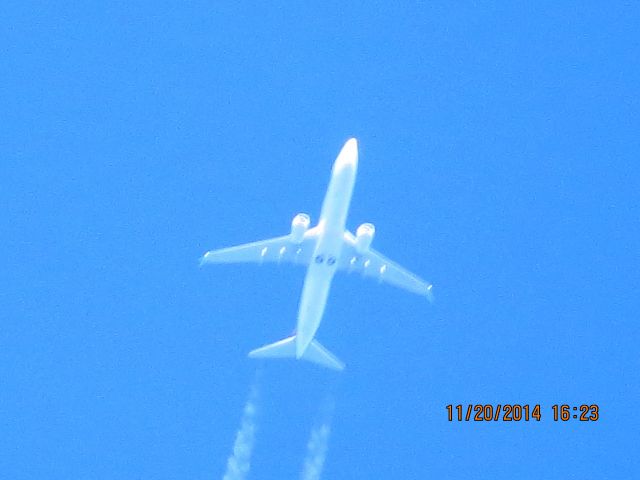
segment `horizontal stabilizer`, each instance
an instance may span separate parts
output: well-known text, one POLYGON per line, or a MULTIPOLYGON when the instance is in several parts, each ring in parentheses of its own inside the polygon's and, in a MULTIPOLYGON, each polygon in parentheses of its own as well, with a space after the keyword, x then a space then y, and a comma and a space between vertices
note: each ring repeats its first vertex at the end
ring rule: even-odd
MULTIPOLYGON (((259 348, 254 350, 249 353, 249 358, 296 358, 296 336, 292 336, 279 341, 259 348)), ((325 348, 317 341, 313 340, 304 352, 301 359, 335 370, 342 371, 345 366, 339 359, 325 348)))
POLYGON ((318 342, 314 339, 309 345, 303 354, 302 359, 324 366, 328 368, 340 371, 344 369, 345 365, 341 361, 318 342))
POLYGON ((248 356, 252 358, 282 358, 295 357, 296 350, 295 343, 295 336, 292 336, 279 341, 256 349, 251 351, 248 356))

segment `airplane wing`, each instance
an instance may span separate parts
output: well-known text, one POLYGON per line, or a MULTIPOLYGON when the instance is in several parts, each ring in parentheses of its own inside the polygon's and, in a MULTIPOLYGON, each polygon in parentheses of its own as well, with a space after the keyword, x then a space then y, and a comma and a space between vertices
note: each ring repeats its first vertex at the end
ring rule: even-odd
POLYGON ((305 234, 301 243, 297 244, 292 241, 290 235, 281 236, 274 238, 206 252, 202 258, 200 264, 213 263, 256 263, 273 262, 280 263, 284 262, 305 265, 309 264, 314 251, 317 240, 317 234, 314 229, 310 229, 305 234))
POLYGON ((426 296, 433 303, 432 284, 423 280, 373 249, 368 249, 366 253, 362 254, 358 253, 355 248, 355 237, 352 233, 347 231, 344 235, 344 243, 341 257, 338 263, 338 268, 343 271, 360 273, 364 276, 374 278, 380 282, 384 282, 420 295, 426 296))

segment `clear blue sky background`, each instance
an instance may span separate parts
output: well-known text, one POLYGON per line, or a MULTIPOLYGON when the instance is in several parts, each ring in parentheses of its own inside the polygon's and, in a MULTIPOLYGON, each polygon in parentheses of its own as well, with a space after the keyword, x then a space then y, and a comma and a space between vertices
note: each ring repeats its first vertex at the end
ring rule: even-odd
POLYGON ((640 8, 633 2, 534 2, 407 2, 399 8, 384 2, 351 4, 337 2, 217 5, 213 2, 82 2, 52 6, 44 2, 5 2, 0 33, 0 205, 0 477, 15 479, 221 479, 256 367, 245 352, 291 333, 305 271, 291 267, 220 266, 198 269, 198 258, 205 250, 287 233, 292 216, 303 211, 317 218, 334 157, 350 135, 360 139, 360 168, 348 224, 350 229, 367 220, 378 226, 374 247, 435 283, 436 305, 402 291, 355 278, 337 277, 318 338, 349 365, 341 376, 293 361, 265 365, 251 479, 298 479, 309 433, 321 414, 322 398, 330 391, 336 402, 324 479, 451 478, 630 478, 639 471, 638 255, 640 234, 638 201, 640 8), (540 423, 449 423, 444 408, 448 403, 542 404, 540 423), (553 422, 550 409, 553 403, 599 403, 601 418, 597 423, 553 422))

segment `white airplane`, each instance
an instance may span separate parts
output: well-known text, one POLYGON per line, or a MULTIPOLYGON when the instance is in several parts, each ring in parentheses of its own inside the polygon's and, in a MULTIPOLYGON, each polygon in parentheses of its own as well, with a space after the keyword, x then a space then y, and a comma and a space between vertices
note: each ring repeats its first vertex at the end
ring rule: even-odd
POLYGON ((357 139, 351 138, 346 142, 333 165, 331 177, 318 224, 310 229, 310 216, 301 212, 293 218, 290 234, 256 242, 207 252, 201 259, 201 263, 286 262, 308 266, 300 302, 296 330, 292 336, 251 351, 248 357, 257 358, 292 357, 309 361, 336 370, 343 370, 345 365, 314 338, 322 318, 333 277, 337 270, 359 273, 424 296, 433 301, 431 285, 370 248, 375 232, 374 224, 364 223, 358 227, 355 235, 344 229, 356 177, 358 160, 357 139))

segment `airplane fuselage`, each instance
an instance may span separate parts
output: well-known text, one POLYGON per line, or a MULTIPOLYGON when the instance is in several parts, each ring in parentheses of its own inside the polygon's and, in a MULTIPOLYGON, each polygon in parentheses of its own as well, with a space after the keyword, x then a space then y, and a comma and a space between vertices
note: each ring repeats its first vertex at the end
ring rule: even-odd
POLYGON ((352 138, 345 143, 334 163, 328 188, 322 206, 320 217, 316 226, 310 228, 309 214, 299 213, 292 219, 290 234, 206 252, 200 264, 208 263, 285 262, 306 266, 307 270, 299 305, 296 332, 288 337, 252 350, 247 354, 251 358, 299 358, 338 371, 344 370, 345 365, 315 338, 324 313, 333 278, 337 271, 349 273, 357 272, 363 276, 396 286, 426 297, 432 302, 432 285, 389 259, 370 247, 376 231, 372 223, 362 223, 353 234, 345 228, 358 167, 358 146, 356 138, 352 138))
POLYGON ((319 235, 317 245, 307 271, 300 302, 297 322, 296 351, 296 357, 300 359, 313 339, 322 319, 331 285, 342 249, 346 220, 351 200, 357 172, 357 143, 353 138, 343 148, 333 166, 329 186, 323 202, 319 223, 316 227, 319 235))

